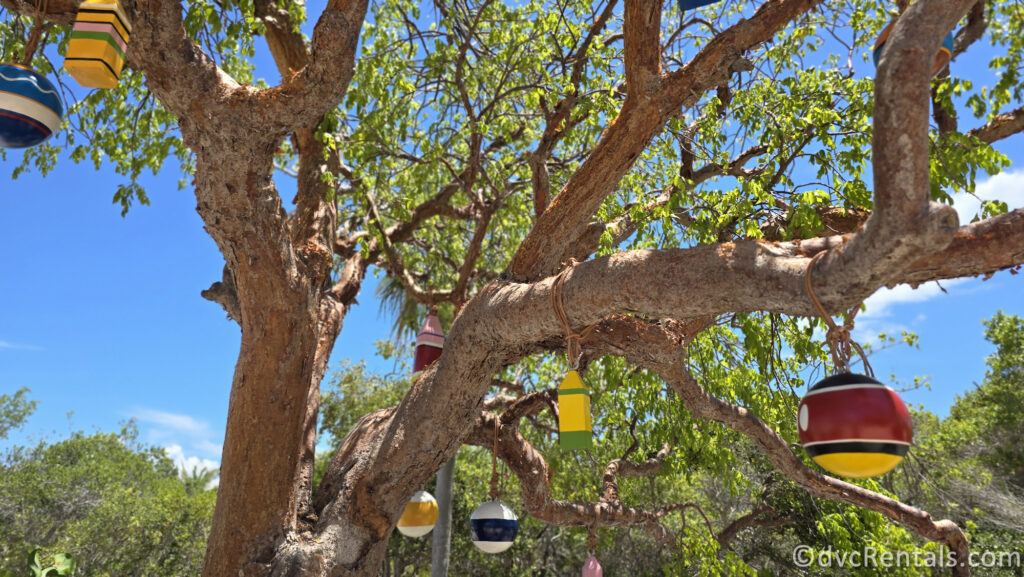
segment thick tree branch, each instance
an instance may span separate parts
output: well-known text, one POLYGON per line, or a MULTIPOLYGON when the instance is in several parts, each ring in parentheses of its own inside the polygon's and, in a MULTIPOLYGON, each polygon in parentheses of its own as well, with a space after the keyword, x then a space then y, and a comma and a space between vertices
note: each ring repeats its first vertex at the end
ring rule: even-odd
POLYGON ((939 250, 949 243, 956 231, 957 217, 952 207, 930 203, 929 90, 934 60, 941 40, 977 0, 920 0, 911 5, 896 23, 880 57, 876 76, 872 166, 875 192, 874 211, 861 232, 839 251, 829 252, 814 270, 818 278, 845 285, 853 292, 861 293, 874 290, 878 285, 892 283, 905 262, 939 250))
MULTIPOLYGON (((581 503, 559 500, 552 497, 550 486, 552 472, 541 454, 520 434, 514 421, 507 422, 502 416, 497 439, 497 456, 519 477, 523 492, 523 502, 527 512, 535 518, 552 525, 567 527, 620 527, 639 526, 651 537, 672 548, 677 547, 676 537, 660 522, 666 515, 689 505, 669 506, 654 510, 625 506, 618 502, 581 503)), ((466 439, 467 444, 479 446, 492 451, 495 449, 495 425, 499 420, 498 416, 487 413, 482 413, 466 439)))
MULTIPOLYGON (((335 203, 331 202, 333 176, 343 171, 339 154, 328 154, 323 143, 315 139, 314 135, 322 117, 307 125, 293 127, 293 139, 299 158, 297 181, 296 209, 290 220, 292 240, 303 263, 310 268, 313 278, 321 278, 331 266, 332 261, 337 212, 335 203)), ((283 81, 289 79, 308 64, 309 53, 302 35, 287 9, 281 7, 273 0, 258 0, 254 5, 256 16, 265 24, 267 44, 283 81)))
POLYGON ((636 477, 651 476, 657 474, 663 466, 665 459, 672 450, 671 445, 665 444, 656 455, 642 462, 629 461, 625 457, 613 460, 605 468, 603 475, 603 488, 601 502, 620 503, 618 481, 619 476, 636 477))
MULTIPOLYGON (((687 319, 728 313, 760 310, 792 315, 816 316, 803 283, 810 257, 825 249, 842 249, 848 245, 848 237, 832 237, 782 243, 742 241, 684 249, 623 252, 579 264, 565 276, 564 289, 565 310, 575 331, 619 312, 634 312, 657 318, 687 319)), ((910 262, 891 263, 883 276, 888 284, 913 283, 990 273, 1024 264, 1024 209, 962 227, 948 248, 910 262)), ((551 278, 535 284, 505 283, 483 292, 475 303, 491 315, 491 321, 504 329, 497 338, 508 344, 545 342, 562 334, 561 326, 549 313, 551 278)), ((857 277, 858 271, 849 271, 853 278, 837 275, 815 283, 815 291, 828 310, 844 310, 863 301, 882 285, 857 277)))
POLYGON ((491 220, 500 205, 499 201, 495 200, 481 208, 472 239, 470 240, 463 263, 459 271, 455 288, 452 294, 455 306, 460 307, 468 300, 469 280, 481 253, 491 220))
POLYGON ((985 0, 978 0, 970 9, 967 18, 967 24, 958 31, 954 39, 954 45, 953 56, 954 58, 964 52, 978 40, 982 38, 988 26, 986 14, 985 0))
MULTIPOLYGON (((513 258, 508 270, 515 279, 536 280, 552 273, 569 258, 568 248, 583 233, 605 198, 614 191, 621 179, 633 165, 647 144, 682 107, 695 105, 707 90, 718 87, 729 75, 731 66, 744 51, 771 38, 782 27, 817 4, 821 0, 769 0, 751 18, 741 21, 715 37, 692 61, 681 69, 664 76, 639 72, 649 68, 644 47, 635 46, 636 60, 626 64, 632 68, 635 81, 658 80, 656 89, 645 97, 631 92, 619 114, 588 157, 538 221, 513 258)), ((657 21, 649 2, 646 9, 637 2, 632 5, 635 12, 631 26, 636 33, 648 29, 652 18, 657 21)), ((659 45, 654 39, 659 37, 656 29, 652 36, 634 38, 634 44, 659 45)))
MULTIPOLYGON (((307 64, 293 75, 282 78, 282 84, 260 93, 261 112, 272 122, 271 130, 285 132, 316 124, 323 115, 336 107, 344 95, 353 76, 358 40, 368 6, 367 0, 329 0, 314 29, 307 64)), ((291 68, 292 63, 288 62, 286 67, 291 68)))
MULTIPOLYGON (((969 11, 966 25, 957 32, 954 40, 953 59, 966 51, 969 47, 983 36, 987 28, 985 1, 979 0, 969 11)), ((940 135, 958 130, 958 123, 955 111, 946 108, 939 99, 938 100, 937 85, 932 91, 933 115, 939 130, 940 135)), ((948 67, 940 73, 940 78, 947 78, 950 72, 948 67)))
POLYGON ((256 17, 264 23, 266 30, 266 41, 282 80, 289 79, 296 73, 304 68, 308 62, 309 54, 302 35, 288 13, 287 9, 281 7, 273 0, 257 0, 254 4, 256 17))
POLYGON ((645 0, 625 0, 624 42, 625 49, 624 64, 626 80, 627 100, 631 98, 643 98, 657 88, 656 83, 661 78, 661 52, 660 35, 662 4, 645 0))
POLYGON ((331 292, 337 300, 346 306, 350 306, 354 303, 367 271, 368 262, 359 254, 355 253, 347 258, 344 262, 341 274, 338 280, 332 288, 331 292))
POLYGON ((897 282, 917 284, 933 280, 981 275, 990 276, 997 271, 1018 268, 1024 263, 1024 207, 1007 213, 969 224, 961 228, 953 240, 943 251, 920 258, 912 263, 900 276, 897 282))
MULTIPOLYGON (((932 104, 932 115, 938 128, 939 136, 958 131, 958 119, 954 111, 947 108, 945 104, 939 97, 939 85, 937 84, 932 87, 930 92, 932 104)), ((937 77, 941 79, 948 78, 950 74, 948 66, 937 77)))
POLYGON ((775 529, 793 523, 793 517, 776 515, 774 509, 766 504, 761 504, 750 512, 736 519, 727 526, 718 534, 717 539, 720 545, 724 547, 729 547, 731 543, 740 533, 749 528, 754 527, 775 529))
POLYGON ((968 132, 968 134, 986 143, 991 144, 995 142, 1024 131, 1024 107, 1020 107, 1010 112, 997 115, 985 125, 974 129, 968 132))

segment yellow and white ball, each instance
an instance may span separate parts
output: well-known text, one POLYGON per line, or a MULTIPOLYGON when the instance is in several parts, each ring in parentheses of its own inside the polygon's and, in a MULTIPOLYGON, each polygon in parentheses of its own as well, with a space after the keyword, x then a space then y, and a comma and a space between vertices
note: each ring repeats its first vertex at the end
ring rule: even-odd
POLYGON ((397 528, 403 535, 411 537, 422 537, 428 534, 434 527, 438 519, 438 504, 432 495, 424 491, 418 491, 411 498, 397 524, 397 528))

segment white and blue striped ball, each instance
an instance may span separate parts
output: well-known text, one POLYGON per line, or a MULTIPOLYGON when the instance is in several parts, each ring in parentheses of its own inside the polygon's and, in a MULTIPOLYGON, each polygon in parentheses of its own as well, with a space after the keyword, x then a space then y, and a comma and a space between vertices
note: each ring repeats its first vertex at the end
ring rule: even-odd
POLYGON ((489 501, 480 505, 473 513, 470 518, 470 528, 471 538, 475 546, 485 553, 494 554, 503 552, 511 547, 518 531, 518 518, 511 508, 498 501, 489 501))
POLYGON ((0 148, 26 148, 40 144, 48 138, 59 128, 64 110, 60 97, 53 84, 45 77, 29 69, 16 65, 5 63, 0 65, 0 148))

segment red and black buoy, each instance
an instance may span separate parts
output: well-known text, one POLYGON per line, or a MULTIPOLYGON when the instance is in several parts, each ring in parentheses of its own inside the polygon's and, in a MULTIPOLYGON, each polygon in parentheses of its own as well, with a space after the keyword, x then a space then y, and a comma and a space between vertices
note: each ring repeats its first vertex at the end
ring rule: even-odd
POLYGON ((817 464, 832 473, 849 478, 865 478, 880 475, 893 469, 903 460, 912 442, 912 422, 907 408, 897 393, 871 377, 849 373, 844 373, 829 377, 812 386, 801 402, 798 415, 799 436, 804 449, 817 464))

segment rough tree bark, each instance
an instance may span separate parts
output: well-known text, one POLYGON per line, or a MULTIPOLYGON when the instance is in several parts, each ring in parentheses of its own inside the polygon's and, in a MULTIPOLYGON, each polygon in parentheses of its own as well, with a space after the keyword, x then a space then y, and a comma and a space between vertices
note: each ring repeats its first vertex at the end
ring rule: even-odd
MULTIPOLYGON (((179 120, 183 139, 196 155, 196 208, 225 258, 225 282, 209 292, 241 326, 242 342, 232 386, 218 500, 203 576, 370 576, 378 572, 389 536, 407 499, 466 442, 485 444, 500 419, 480 412, 494 375, 526 355, 557 345, 563 329, 549 312, 553 277, 571 257, 588 257, 596 248, 594 215, 654 136, 673 118, 727 81, 745 51, 771 39, 780 29, 818 5, 821 0, 768 0, 751 16, 722 31, 684 67, 664 73, 657 38, 661 29, 661 3, 625 0, 625 103, 603 137, 559 194, 550 199, 544 163, 557 141, 558 126, 572 121, 573 96, 556 105, 549 131, 531 157, 537 221, 504 275, 464 304, 447 338, 443 355, 412 387, 400 405, 364 416, 341 444, 315 496, 310 486, 320 385, 330 353, 368 266, 376 263, 399 275, 401 266, 387 259, 388 244, 406 241, 425 220, 440 214, 476 220, 474 263, 495 206, 453 207, 451 197, 480 177, 480 167, 473 162, 436 195, 360 252, 357 237, 334 238, 338 218, 326 175, 345 171, 312 135, 323 116, 338 105, 352 77, 357 41, 367 8, 366 0, 330 0, 318 20, 309 46, 294 32, 287 13, 270 0, 256 2, 257 15, 267 26, 267 40, 284 81, 266 91, 237 84, 184 34, 180 0, 125 0, 135 28, 126 62, 146 75, 148 87, 179 120), (296 207, 288 213, 272 181, 273 155, 285 138, 291 138, 300 156, 296 207), (330 276, 335 257, 345 265, 339 279, 330 276)), ((737 241, 686 249, 624 252, 582 263, 564 276, 564 300, 574 331, 626 313, 681 321, 695 327, 716 314, 761 310, 794 315, 815 315, 802 284, 810 257, 828 250, 815 272, 816 292, 829 310, 847 309, 884 285, 990 273, 1024 263, 1024 209, 959 228, 952 208, 929 204, 928 136, 930 68, 940 40, 977 0, 918 0, 907 9, 890 36, 877 73, 874 153, 875 211, 857 234, 786 243, 737 241)), ((814 495, 869 507, 964 555, 967 545, 958 527, 871 492, 809 471, 794 457, 780 437, 746 411, 708 396, 667 352, 681 345, 635 335, 605 348, 663 376, 695 416, 724 423, 749 436, 785 474, 814 495)), ((655 470, 659 464, 617 463, 606 475, 606 500, 595 504, 563 503, 545 493, 543 460, 510 425, 530 408, 526 399, 502 416, 500 454, 524 477, 529 512, 555 524, 640 525, 660 540, 668 538, 658 520, 665 514, 621 505, 615 489, 616 475, 655 470)), ((1019 108, 973 133, 988 143, 1024 130, 1019 108)), ((46 16, 56 23, 70 23, 78 2, 50 0, 46 16)), ((762 151, 753 150, 727 167, 709 167, 707 175, 733 173, 762 151)), ((36 6, 28 0, 0 0, 9 9, 31 14, 36 6)), ((611 7, 595 21, 582 51, 610 19, 611 7)), ((464 299, 472 264, 462 270, 454 299, 464 299)), ((596 227, 618 226, 630 231, 626 220, 596 227)), ((405 279, 408 290, 418 292, 414 279, 405 279)))

